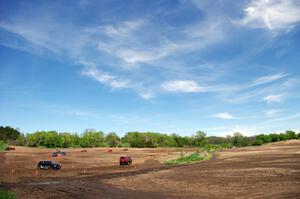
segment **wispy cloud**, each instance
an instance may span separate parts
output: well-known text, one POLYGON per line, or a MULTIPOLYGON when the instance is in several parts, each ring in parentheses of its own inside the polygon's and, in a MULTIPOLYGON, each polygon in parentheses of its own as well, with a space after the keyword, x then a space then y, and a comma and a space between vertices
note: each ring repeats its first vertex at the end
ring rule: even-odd
MULTIPOLYGON (((199 52, 208 48, 212 44, 226 40, 231 36, 227 33, 231 27, 230 22, 222 12, 216 15, 204 9, 210 4, 201 1, 194 1, 200 12, 204 12, 205 17, 183 26, 170 26, 153 22, 154 17, 145 16, 137 19, 127 18, 119 20, 108 20, 103 23, 96 23, 74 26, 67 21, 59 20, 50 13, 38 19, 26 18, 26 22, 22 21, 25 16, 15 16, 8 22, 1 21, 0 27, 18 35, 25 39, 31 44, 48 49, 59 57, 63 57, 64 61, 76 62, 83 66, 82 75, 93 79, 112 88, 125 89, 130 89, 144 99, 151 99, 161 91, 187 93, 212 92, 226 94, 247 100, 258 95, 255 91, 243 92, 251 87, 262 86, 282 79, 289 75, 285 73, 273 74, 258 78, 251 83, 242 87, 240 83, 230 82, 227 86, 218 82, 222 77, 220 68, 204 71, 201 77, 195 75, 195 70, 199 70, 199 66, 192 68, 184 56, 188 52, 199 52), (159 73, 157 78, 148 74, 153 68, 159 73), (213 83, 204 79, 213 76, 218 76, 213 83), (95 65, 91 67, 77 60, 85 60, 95 65)), ((256 5, 254 1, 248 6, 256 5)), ((86 1, 81 2, 86 6, 86 1)))
POLYGON ((120 67, 128 67, 130 68, 138 64, 143 63, 152 63, 153 61, 161 59, 167 56, 171 53, 183 47, 182 45, 180 46, 175 43, 167 39, 162 42, 157 42, 155 38, 149 38, 156 47, 147 45, 144 41, 144 39, 141 35, 141 29, 148 29, 151 24, 147 19, 138 19, 136 20, 124 21, 114 25, 110 25, 102 26, 94 28, 88 28, 84 31, 93 35, 98 34, 103 34, 109 37, 109 39, 101 40, 98 44, 98 50, 104 52, 109 53, 111 56, 119 58, 123 63, 120 67))
POLYGON ((161 88, 166 91, 173 92, 191 93, 207 92, 205 88, 198 85, 195 81, 187 80, 175 80, 173 81, 167 81, 161 84, 161 88))
POLYGON ((101 83, 106 84, 113 88, 128 88, 129 86, 129 81, 125 80, 120 80, 116 77, 108 74, 109 73, 104 72, 97 68, 96 68, 94 64, 89 62, 85 62, 81 61, 80 63, 85 65, 85 67, 82 71, 81 74, 88 77, 92 78, 97 81, 101 83))
POLYGON ((276 81, 277 80, 279 80, 287 76, 288 76, 288 74, 282 73, 278 73, 276 74, 269 75, 261 77, 260 77, 254 80, 249 86, 250 87, 261 85, 276 81))
POLYGON ((275 33, 280 32, 287 32, 294 28, 300 21, 300 8, 299 1, 295 0, 252 0, 247 6, 244 11, 245 11, 245 15, 241 22, 243 24, 255 28, 265 28, 275 33))
POLYGON ((260 76, 255 78, 251 81, 239 84, 233 84, 231 89, 224 90, 220 92, 223 97, 225 101, 232 103, 243 103, 255 100, 256 101, 260 101, 262 99, 268 103, 283 101, 290 91, 293 90, 298 83, 291 74, 280 72, 282 73, 269 74, 264 76, 260 76), (271 93, 283 93, 276 95, 271 93))
POLYGON ((286 121, 296 119, 300 117, 300 112, 284 117, 281 117, 269 120, 264 123, 272 123, 282 121, 286 121))
POLYGON ((121 37, 126 37, 131 36, 131 33, 142 27, 145 23, 145 21, 140 19, 132 21, 125 21, 116 26, 111 25, 107 25, 99 28, 106 34, 106 35, 112 38, 121 37))
POLYGON ((280 113, 284 111, 281 109, 271 109, 266 111, 265 112, 266 116, 269 117, 274 117, 278 115, 280 113))
POLYGON ((220 113, 214 114, 213 117, 220 119, 228 120, 235 119, 235 117, 229 113, 227 112, 222 112, 220 113))
POLYGON ((154 96, 155 96, 153 92, 149 91, 142 91, 138 92, 141 97, 146 100, 148 100, 154 98, 154 96))
POLYGON ((278 94, 276 95, 269 95, 263 98, 263 100, 267 102, 268 103, 280 102, 284 100, 285 94, 278 94))
POLYGON ((60 113, 67 115, 86 118, 92 117, 96 117, 98 116, 97 114, 93 112, 81 111, 57 111, 60 113))

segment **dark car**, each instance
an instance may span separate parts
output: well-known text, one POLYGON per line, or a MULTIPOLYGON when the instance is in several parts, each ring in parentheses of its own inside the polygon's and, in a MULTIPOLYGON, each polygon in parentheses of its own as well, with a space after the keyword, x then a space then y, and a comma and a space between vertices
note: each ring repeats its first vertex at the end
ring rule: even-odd
POLYGON ((129 156, 121 156, 119 161, 120 165, 131 165, 132 163, 132 158, 129 156))
POLYGON ((57 157, 58 156, 57 152, 54 152, 50 155, 53 157, 57 157))
POLYGON ((56 163, 52 161, 40 161, 37 166, 38 169, 50 169, 57 170, 61 168, 61 165, 56 163))
POLYGON ((63 156, 67 155, 66 154, 66 152, 62 151, 60 151, 57 153, 63 156))
POLYGON ((51 155, 52 157, 56 157, 60 155, 61 156, 65 156, 66 154, 66 152, 58 150, 58 151, 52 153, 51 155))

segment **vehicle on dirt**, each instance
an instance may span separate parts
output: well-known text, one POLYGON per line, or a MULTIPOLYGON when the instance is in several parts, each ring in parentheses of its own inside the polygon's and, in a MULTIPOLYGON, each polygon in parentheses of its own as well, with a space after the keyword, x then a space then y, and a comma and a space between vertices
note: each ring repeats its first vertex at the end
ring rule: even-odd
POLYGON ((66 154, 66 152, 58 150, 57 151, 52 153, 51 156, 54 157, 61 156, 65 156, 66 154))
POLYGON ((39 161, 38 165, 37 166, 38 169, 50 169, 57 170, 61 168, 61 165, 56 163, 52 161, 39 161))
POLYGON ((131 165, 132 163, 132 158, 129 156, 121 156, 119 161, 120 165, 131 165))
POLYGON ((50 155, 53 157, 57 157, 58 156, 56 152, 54 152, 50 155))
POLYGON ((13 147, 9 146, 4 150, 15 150, 15 148, 13 147))

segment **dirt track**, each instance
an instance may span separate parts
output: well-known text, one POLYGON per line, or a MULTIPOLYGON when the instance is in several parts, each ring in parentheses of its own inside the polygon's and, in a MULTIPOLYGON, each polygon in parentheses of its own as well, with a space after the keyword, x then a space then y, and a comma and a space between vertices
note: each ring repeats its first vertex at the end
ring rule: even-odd
POLYGON ((118 171, 79 177, 65 177, 53 176, 38 178, 23 178, 17 182, 13 183, 3 183, 4 186, 12 190, 21 198, 132 198, 300 198, 300 140, 270 144, 258 147, 248 147, 224 151, 217 154, 217 159, 189 165, 173 166, 160 166, 157 168, 144 168, 140 167, 135 169, 125 168, 118 171))
POLYGON ((135 170, 152 167, 159 166, 166 160, 180 157, 181 150, 185 153, 189 153, 197 149, 158 148, 156 149, 151 148, 143 149, 131 148, 125 151, 123 148, 115 148, 110 152, 109 148, 96 148, 86 149, 88 152, 80 152, 84 149, 64 149, 67 155, 59 157, 51 157, 51 153, 55 151, 55 149, 47 149, 23 147, 16 147, 15 151, 0 152, 0 182, 19 182, 30 179, 32 181, 40 180, 44 178, 79 177, 91 175, 98 175, 106 173, 123 172, 121 171, 135 170), (37 163, 41 160, 51 160, 61 164, 62 165, 62 169, 58 171, 37 171, 37 163), (133 166, 126 168, 119 168, 119 157, 123 155, 130 155, 133 159, 133 166), (145 165, 144 162, 151 159, 156 160, 157 164, 145 165))

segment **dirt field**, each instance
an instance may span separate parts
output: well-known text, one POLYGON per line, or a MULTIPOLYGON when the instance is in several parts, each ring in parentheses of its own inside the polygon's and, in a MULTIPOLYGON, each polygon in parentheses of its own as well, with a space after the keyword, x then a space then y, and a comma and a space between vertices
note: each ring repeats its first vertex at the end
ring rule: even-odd
POLYGON ((34 180, 42 178, 73 177, 94 175, 108 173, 119 172, 131 170, 132 171, 144 168, 155 167, 160 166, 166 160, 179 158, 182 150, 185 154, 197 150, 195 149, 166 148, 148 149, 143 149, 131 148, 127 149, 121 148, 115 148, 110 150, 109 148, 73 149, 63 149, 67 155, 58 157, 51 157, 52 152, 55 152, 55 149, 47 149, 23 147, 16 147, 15 151, 0 152, 0 159, 1 163, 0 168, 0 182, 16 182, 25 181, 29 178, 34 180), (41 160, 52 160, 62 165, 62 169, 58 171, 43 171, 37 170, 37 163, 41 160), (123 155, 130 155, 133 160, 132 166, 124 168, 119 166, 119 157, 123 155), (151 164, 143 164, 146 161, 151 164), (87 152, 80 152, 84 150, 87 152), (150 160, 156 160, 154 161, 148 161, 150 160))
POLYGON ((179 155, 178 149, 130 149, 126 153, 132 155, 136 164, 131 167, 120 168, 116 165, 118 156, 124 153, 121 148, 110 153, 105 149, 94 149, 85 153, 66 150, 67 156, 59 160, 65 167, 60 171, 35 174, 35 166, 32 162, 48 154, 49 150, 34 149, 24 148, 9 152, 0 156, 0 161, 5 161, 0 168, 1 185, 15 192, 19 198, 300 198, 300 141, 293 140, 291 141, 275 143, 257 147, 247 147, 228 150, 218 153, 216 159, 188 165, 170 166, 160 165, 158 161, 163 161, 179 155), (29 164, 23 166, 25 170, 17 170, 11 174, 11 165, 17 164, 17 168, 21 169, 25 161, 29 164), (148 166, 142 163, 146 161, 151 164, 148 166), (87 168, 85 174, 80 170, 87 168))

